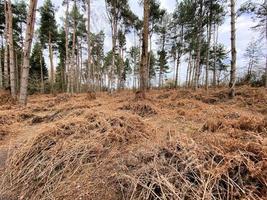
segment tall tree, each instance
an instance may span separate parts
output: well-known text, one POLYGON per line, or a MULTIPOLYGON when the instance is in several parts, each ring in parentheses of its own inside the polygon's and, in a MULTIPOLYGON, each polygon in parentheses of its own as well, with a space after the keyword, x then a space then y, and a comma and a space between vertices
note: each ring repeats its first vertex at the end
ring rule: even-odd
POLYGON ((145 98, 145 94, 147 85, 147 72, 148 54, 148 44, 149 26, 149 0, 144 0, 144 17, 143 28, 142 47, 141 61, 140 70, 140 86, 141 98, 145 98))
POLYGON ((28 86, 29 68, 29 57, 30 55, 32 42, 34 31, 35 22, 36 10, 38 0, 30 0, 29 11, 28 10, 27 22, 26 35, 24 44, 24 48, 23 65, 21 78, 20 91, 19 100, 20 104, 26 105, 27 101, 27 90, 28 86))
POLYGON ((31 88, 32 91, 30 92, 38 92, 36 91, 43 93, 44 91, 44 80, 48 78, 48 71, 46 67, 45 61, 43 55, 41 44, 38 42, 36 42, 33 47, 32 53, 30 59, 30 65, 29 78, 29 82, 32 87, 31 88))
POLYGON ((45 47, 45 45, 48 45, 49 53, 50 66, 51 74, 51 84, 52 94, 54 91, 55 76, 54 69, 54 61, 53 57, 54 51, 53 51, 55 43, 56 43, 57 39, 57 27, 55 17, 55 10, 54 6, 51 1, 52 0, 46 0, 40 10, 41 19, 40 20, 40 40, 43 47, 45 47))
POLYGON ((9 58, 10 76, 10 81, 11 91, 11 95, 15 100, 16 96, 16 83, 15 76, 16 78, 15 72, 14 55, 13 35, 13 18, 12 7, 11 0, 8 0, 8 23, 9 27, 8 28, 9 32, 8 36, 9 52, 9 58))
POLYGON ((9 64, 8 60, 9 58, 9 54, 8 37, 9 29, 8 31, 9 26, 8 9, 7 1, 5 1, 4 4, 5 21, 5 30, 4 34, 5 42, 4 59, 4 84, 5 88, 8 88, 9 86, 9 64))
MULTIPOLYGON (((87 0, 87 67, 88 67, 87 71, 90 71, 91 69, 91 41, 90 37, 91 33, 91 27, 90 29, 91 23, 91 1, 89 0, 87 0)), ((93 86, 92 82, 93 83, 92 77, 88 76, 87 78, 88 90, 90 91, 94 90, 93 86)))
POLYGON ((230 81, 229 83, 230 91, 229 95, 232 99, 235 95, 235 91, 236 77, 236 12, 235 8, 236 0, 231 0, 230 7, 231 5, 231 66, 230 77, 230 81))

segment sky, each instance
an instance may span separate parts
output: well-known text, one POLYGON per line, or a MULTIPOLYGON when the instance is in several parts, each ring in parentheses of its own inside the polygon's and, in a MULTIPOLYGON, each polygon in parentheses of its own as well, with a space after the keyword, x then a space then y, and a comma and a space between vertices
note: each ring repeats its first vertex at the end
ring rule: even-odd
MULTIPOLYGON (((249 15, 243 15, 237 18, 236 26, 237 32, 236 31, 237 51, 237 65, 239 73, 244 67, 246 60, 244 56, 245 50, 249 42, 258 38, 258 33, 250 28, 256 24, 249 15)), ((111 35, 110 26, 106 15, 105 6, 105 0, 91 0, 91 4, 92 9, 91 20, 92 21, 91 28, 92 32, 99 32, 100 30, 104 30, 106 36, 105 41, 105 52, 109 51, 111 48, 111 35)), ((227 50, 230 50, 231 45, 230 36, 230 21, 229 12, 228 12, 225 21, 222 26, 219 27, 219 43, 224 44, 227 50)), ((57 22, 62 25, 62 18, 65 13, 65 8, 61 5, 63 0, 51 0, 57 9, 56 16, 57 22)), ((143 14, 143 10, 142 5, 139 4, 140 0, 129 0, 130 6, 133 12, 141 18, 143 14)), ((170 13, 175 9, 176 4, 176 0, 160 0, 161 4, 161 7, 165 9, 170 13)), ((187 64, 184 57, 180 68, 181 77, 185 77, 186 70, 187 64)), ((127 49, 134 44, 133 34, 129 34, 127 37, 127 49)), ((237 9, 247 0, 237 0, 237 9)), ((44 0, 39 0, 38 7, 42 5, 44 0)), ((153 49, 156 50, 156 47, 154 43, 153 49)), ((260 2, 263 0, 253 0, 260 2)), ((226 7, 229 11, 229 6, 226 7)))

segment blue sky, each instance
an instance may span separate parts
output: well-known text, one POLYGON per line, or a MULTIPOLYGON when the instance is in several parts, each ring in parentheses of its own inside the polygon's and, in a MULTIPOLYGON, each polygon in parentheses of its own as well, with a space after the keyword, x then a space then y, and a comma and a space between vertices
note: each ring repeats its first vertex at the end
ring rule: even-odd
MULTIPOLYGON (((253 39, 257 39, 258 33, 250 29, 256 23, 251 20, 250 16, 245 15, 238 18, 236 24, 237 32, 236 37, 237 35, 237 65, 240 70, 245 64, 244 52, 249 42, 253 39)), ((92 0, 92 14, 91 18, 92 22, 91 28, 93 32, 97 32, 103 29, 106 35, 105 46, 105 50, 107 51, 111 49, 111 39, 110 26, 106 17, 105 4, 105 0, 92 0)), ((219 42, 224 44, 229 51, 230 49, 230 25, 229 12, 223 25, 219 29, 219 42)), ((129 0, 130 6, 134 13, 138 15, 141 19, 143 10, 139 2, 138 4, 139 0, 129 0)), ((176 4, 176 0, 160 0, 162 8, 165 8, 168 12, 172 12, 174 9, 176 4)), ((61 5, 62 1, 58 1, 52 0, 56 7, 57 11, 56 15, 58 23, 62 23, 60 19, 64 14, 64 9, 61 5)), ((185 78, 185 71, 187 64, 183 61, 181 68, 181 76, 185 78)), ((127 36, 127 46, 130 47, 133 43, 133 37, 131 34, 127 36)), ((241 4, 247 0, 237 0, 237 8, 239 8, 241 4)), ((43 4, 43 0, 39 0, 39 6, 43 4)), ((263 0, 254 0, 260 2, 263 0)), ((227 6, 228 11, 230 6, 227 6)), ((156 47, 154 44, 154 50, 156 47)))

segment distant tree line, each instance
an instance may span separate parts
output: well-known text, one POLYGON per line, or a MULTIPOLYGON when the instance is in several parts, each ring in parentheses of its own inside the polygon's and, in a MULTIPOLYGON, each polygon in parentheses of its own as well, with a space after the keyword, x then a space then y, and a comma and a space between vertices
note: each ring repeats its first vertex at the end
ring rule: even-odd
POLYGON ((260 67, 258 62, 263 55, 258 41, 254 41, 249 44, 245 54, 247 61, 246 72, 242 79, 237 79, 236 52, 236 19, 239 15, 247 13, 259 23, 255 28, 260 32, 262 37, 267 40, 267 16, 266 0, 260 4, 249 0, 238 10, 236 9, 235 0, 183 0, 177 2, 173 13, 169 13, 160 7, 160 0, 142 0, 144 11, 144 19, 139 19, 130 8, 128 0, 104 0, 110 28, 112 48, 105 54, 105 34, 103 30, 97 33, 91 32, 91 0, 64 0, 62 4, 65 10, 63 18, 63 26, 60 26, 55 17, 56 9, 51 0, 45 0, 42 6, 37 11, 40 15, 38 22, 38 29, 34 30, 36 5, 37 1, 32 0, 28 6, 23 0, 16 1, 13 3, 9 0, 0 0, 0 88, 10 89, 12 96, 26 102, 27 93, 49 93, 66 92, 70 93, 104 91, 111 93, 115 90, 121 90, 125 88, 132 88, 140 91, 145 98, 145 91, 153 87, 163 87, 167 86, 176 88, 182 86, 195 89, 202 87, 206 89, 228 83, 230 89, 229 93, 233 98, 235 85, 242 81, 248 84, 256 82, 258 86, 265 85, 267 88, 267 59, 265 67, 260 67), (219 28, 224 22, 228 13, 231 17, 231 52, 227 51, 225 45, 218 43, 219 28), (186 63, 186 73, 185 82, 182 82, 181 71, 182 63, 186 63), (127 49, 127 37, 130 33, 134 38, 132 46, 127 49), (31 50, 31 40, 34 35, 33 47, 31 50), (230 3, 230 13, 225 10, 230 3), (48 52, 48 59, 44 57, 48 52))

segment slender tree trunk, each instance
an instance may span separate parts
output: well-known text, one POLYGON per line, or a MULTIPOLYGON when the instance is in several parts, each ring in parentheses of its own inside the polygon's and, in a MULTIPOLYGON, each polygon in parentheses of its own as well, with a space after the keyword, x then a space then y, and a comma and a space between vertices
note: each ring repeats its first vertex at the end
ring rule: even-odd
POLYGON ((0 52, 0 89, 3 89, 3 77, 2 64, 2 51, 3 47, 0 52))
POLYGON ((16 74, 15 72, 16 78, 16 85, 17 91, 19 89, 20 85, 19 86, 20 82, 20 76, 19 78, 20 71, 20 67, 18 61, 18 55, 16 51, 14 52, 15 54, 15 68, 16 74))
POLYGON ((144 0, 144 19, 142 45, 141 65, 140 68, 140 87, 141 97, 145 99, 145 95, 147 83, 146 77, 147 79, 147 73, 146 73, 148 61, 148 44, 149 26, 149 0, 144 0))
POLYGON ((6 0, 4 4, 5 14, 5 30, 4 34, 5 42, 4 59, 4 84, 5 88, 9 88, 9 69, 8 71, 9 66, 8 55, 9 55, 8 51, 9 51, 8 41, 8 37, 9 29, 8 31, 9 25, 8 8, 7 2, 6 0))
POLYGON ((69 0, 66 0, 66 6, 67 6, 66 10, 65 27, 65 47, 66 51, 65 54, 66 52, 65 65, 66 65, 65 70, 65 84, 67 81, 67 92, 70 92, 70 77, 69 60, 69 36, 68 38, 69 34, 69 0))
MULTIPOLYGON (((73 40, 72 49, 72 62, 70 72, 71 70, 70 77, 70 86, 71 94, 73 94, 74 90, 74 78, 76 66, 75 54, 76 42, 76 19, 74 19, 73 34, 72 42, 73 40)), ((74 1, 75 7, 76 5, 76 0, 74 1)))
POLYGON ((151 60, 152 48, 152 32, 149 36, 149 52, 148 56, 147 69, 147 81, 148 79, 147 84, 147 89, 150 89, 150 64, 151 60))
POLYGON ((191 51, 189 52, 188 65, 187 69, 186 82, 186 87, 188 87, 188 85, 190 77, 191 61, 191 51))
POLYGON ((36 13, 37 0, 30 0, 29 10, 28 13, 27 20, 27 24, 26 35, 24 45, 23 63, 20 88, 20 93, 19 100, 20 104, 26 105, 27 101, 27 90, 28 86, 29 68, 29 59, 31 50, 32 40, 34 32, 35 19, 36 13))
MULTIPOLYGON (((265 88, 267 88, 267 51, 265 57, 266 57, 265 70, 265 88)), ((265 41, 266 45, 264 46, 267 46, 267 15, 265 18, 265 41)), ((267 0, 265 0, 265 5, 267 5, 267 0)))
POLYGON ((208 44, 206 58, 206 70, 205 85, 205 89, 208 90, 209 80, 209 72, 210 52, 211 37, 212 31, 211 32, 212 24, 212 0, 210 0, 210 13, 208 19, 209 17, 209 21, 207 27, 208 33, 207 31, 208 36, 207 41, 208 39, 208 44))
POLYGON ((231 58, 232 56, 231 64, 230 81, 229 85, 230 89, 229 95, 232 99, 235 95, 235 91, 236 77, 236 19, 235 2, 237 0, 231 0, 231 58))
POLYGON ((199 84, 199 79, 201 71, 200 68, 201 46, 202 27, 203 13, 202 15, 203 9, 203 0, 200 0, 200 9, 198 19, 198 26, 197 31, 198 29, 197 36, 197 53, 195 69, 195 82, 194 89, 196 90, 198 88, 199 84))
POLYGON ((217 52, 218 36, 218 25, 217 27, 215 23, 214 26, 214 56, 213 71, 213 86, 215 89, 217 81, 216 80, 216 75, 217 71, 216 67, 217 59, 217 52))
POLYGON ((11 0, 9 0, 8 3, 8 14, 9 24, 8 22, 9 28, 8 27, 9 33, 9 52, 10 57, 9 57, 10 75, 10 81, 11 91, 11 95, 13 99, 16 99, 16 85, 15 72, 14 55, 13 37, 13 16, 12 11, 11 0))
MULTIPOLYGON (((88 66, 87 70, 88 72, 91 71, 91 42, 90 38, 91 30, 90 28, 91 24, 91 4, 90 0, 87 0, 87 43, 88 55, 87 53, 88 59, 87 57, 88 62, 88 66)), ((87 85, 88 83, 88 91, 92 91, 91 92, 94 90, 93 87, 93 77, 90 77, 90 72, 88 75, 87 85)))
POLYGON ((44 81, 43 68, 42 57, 43 59, 42 53, 42 49, 40 49, 40 68, 41 82, 41 90, 40 90, 43 95, 44 92, 44 81))
POLYGON ((51 32, 48 33, 49 39, 49 45, 48 43, 49 47, 49 57, 50 61, 51 75, 51 91, 54 95, 54 89, 55 77, 54 70, 53 55, 52 41, 50 40, 52 40, 51 36, 51 32))
POLYGON ((181 58, 180 53, 179 51, 178 54, 176 65, 176 69, 175 84, 175 88, 179 87, 178 86, 179 71, 180 61, 180 56, 181 58))

